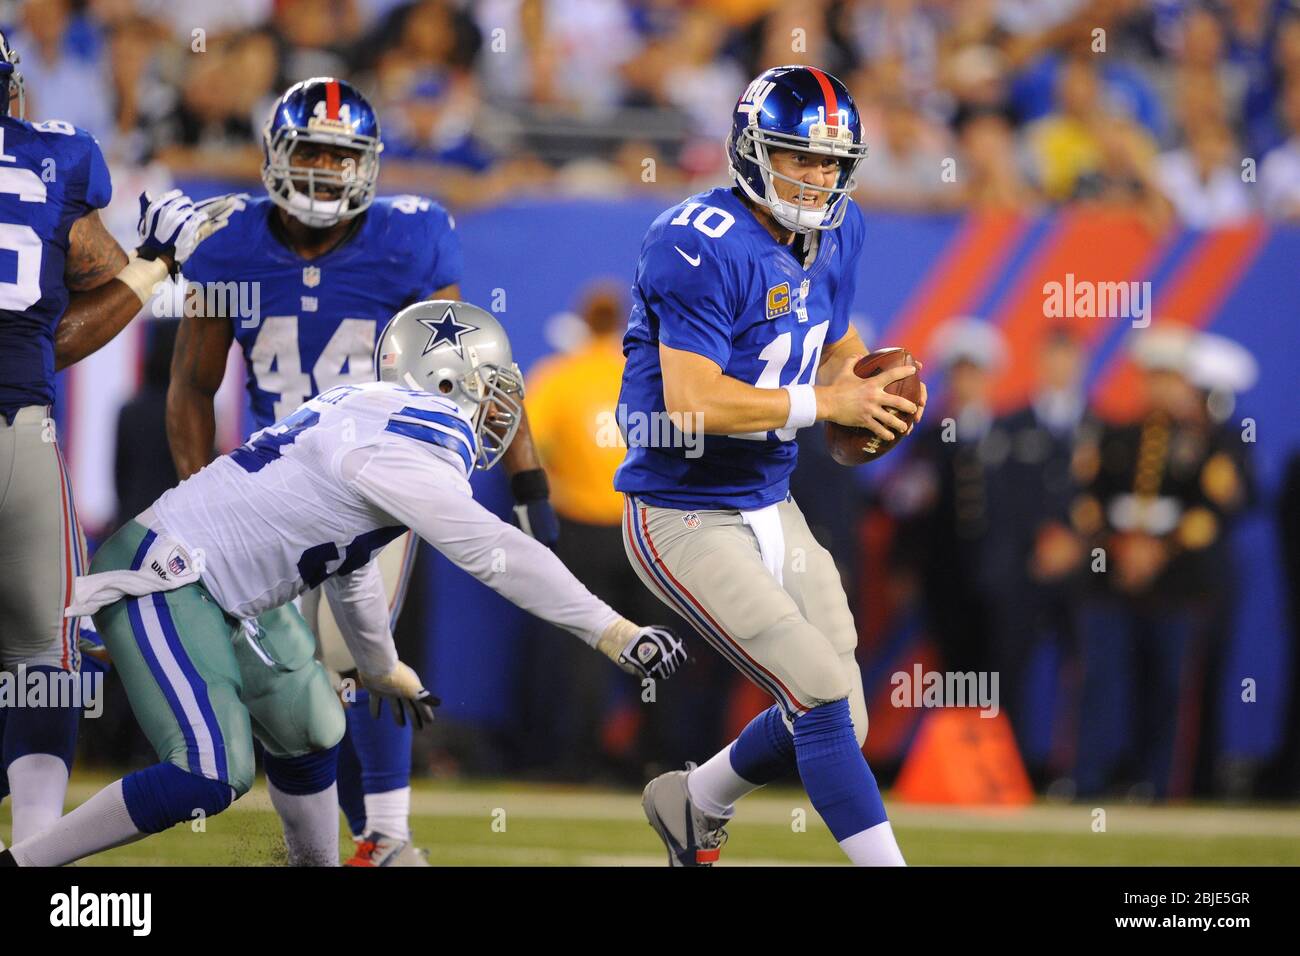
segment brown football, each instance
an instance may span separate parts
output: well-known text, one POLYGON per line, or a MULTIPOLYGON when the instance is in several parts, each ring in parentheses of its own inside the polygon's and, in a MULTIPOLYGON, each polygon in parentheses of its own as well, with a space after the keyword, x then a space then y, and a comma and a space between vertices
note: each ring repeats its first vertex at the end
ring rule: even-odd
MULTIPOLYGON (((852 466, 876 460, 895 448, 899 443, 899 438, 887 442, 868 429, 846 426, 833 422, 826 422, 826 436, 829 449, 835 461, 843 465, 852 466)), ((913 364, 912 354, 906 348, 892 347, 873 351, 858 361, 853 371, 861 378, 870 378, 896 366, 913 364)), ((918 403, 920 396, 920 380, 919 373, 888 385, 885 391, 918 403)), ((900 410, 893 410, 897 417, 910 425, 913 417, 900 410)))

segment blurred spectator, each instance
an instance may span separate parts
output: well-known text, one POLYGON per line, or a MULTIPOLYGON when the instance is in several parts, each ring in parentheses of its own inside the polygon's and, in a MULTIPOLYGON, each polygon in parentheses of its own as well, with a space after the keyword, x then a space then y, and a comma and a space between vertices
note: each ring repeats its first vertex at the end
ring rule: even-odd
POLYGON ((885 498, 901 521, 895 539, 896 563, 919 580, 930 634, 941 652, 944 668, 950 671, 988 671, 991 666, 991 611, 985 578, 989 522, 989 477, 1006 456, 1005 438, 992 429, 994 421, 990 400, 994 369, 1003 361, 1004 349, 999 332, 988 323, 973 319, 957 319, 938 329, 927 350, 948 380, 945 394, 926 417, 923 428, 910 439, 909 461, 889 478, 885 498))
POLYGON ((1241 118, 1248 79, 1241 65, 1225 61, 1224 55, 1226 42, 1223 25, 1211 10, 1201 6, 1189 6, 1183 14, 1180 31, 1180 43, 1173 68, 1162 74, 1166 99, 1172 99, 1180 88, 1196 82, 1212 82, 1217 85, 1230 117, 1241 118))
POLYGON ((1026 159, 1019 149, 1011 124, 1003 112, 994 108, 974 108, 961 111, 956 119, 959 161, 957 169, 957 186, 960 203, 971 209, 994 209, 1028 211, 1040 203, 1041 197, 1030 181, 1025 169, 1026 159))
POLYGON ((742 31, 737 38, 736 54, 747 75, 752 77, 769 68, 790 64, 809 64, 838 75, 842 75, 854 60, 829 22, 831 6, 829 0, 806 0, 797 6, 788 3, 778 4, 742 31))
POLYGON ((9 37, 10 45, 21 53, 21 72, 26 82, 26 117, 35 120, 60 119, 107 138, 112 128, 106 71, 101 59, 78 52, 71 40, 72 17, 69 0, 28 0, 22 9, 20 30, 9 37))
POLYGON ((256 181, 262 160, 261 132, 277 90, 274 85, 278 62, 274 40, 265 32, 255 32, 215 43, 197 61, 187 76, 178 105, 166 122, 166 144, 157 155, 178 176, 200 173, 256 181))
POLYGON ((494 97, 536 105, 566 108, 582 116, 606 115, 621 102, 625 90, 620 71, 641 47, 627 4, 614 0, 487 0, 473 7, 479 27, 487 39, 487 52, 480 62, 486 86, 494 97))
POLYGON ((418 3, 406 10, 395 45, 381 54, 377 69, 378 103, 385 144, 385 158, 420 160, 481 171, 491 165, 493 157, 483 143, 474 135, 481 105, 476 78, 462 63, 464 51, 458 51, 455 45, 458 33, 452 12, 443 2, 418 3))
POLYGON ((1282 6, 1274 0, 1232 0, 1224 7, 1225 61, 1241 74, 1243 86, 1239 129, 1249 151, 1257 152, 1275 145, 1276 131, 1274 113, 1278 89, 1272 61, 1273 45, 1282 6))
POLYGON ((1036 33, 1065 23, 1085 5, 1084 0, 995 0, 996 16, 998 27, 1010 34, 1036 33))
POLYGON ((881 135, 869 145, 869 158, 859 168, 857 175, 859 186, 854 198, 864 206, 897 210, 926 211, 956 207, 960 199, 961 172, 957 172, 957 183, 943 179, 944 160, 951 155, 941 131, 900 97, 891 97, 883 103, 881 135))
POLYGON ((1027 136, 1043 190, 1052 200, 1076 199, 1135 207, 1147 214, 1155 226, 1162 224, 1165 205, 1155 180, 1155 142, 1141 126, 1107 110, 1101 101, 1096 67, 1086 59, 1074 58, 1064 63, 1058 77, 1058 111, 1030 126, 1027 136))
POLYGON ((1066 29, 1025 40, 1018 50, 1015 44, 1004 45, 1004 52, 1013 67, 1024 64, 1010 85, 1010 94, 1014 112, 1019 122, 1030 123, 1046 117, 1059 102, 1062 74, 1072 63, 1087 62, 1092 68, 1096 90, 1093 94, 1099 106, 1106 112, 1138 122, 1153 136, 1163 139, 1167 130, 1166 112, 1159 89, 1138 65, 1110 52, 1108 34, 1106 52, 1100 52, 1094 47, 1099 21, 1089 7, 1066 29))
POLYGON ((902 90, 910 99, 917 100, 930 94, 936 86, 939 41, 938 26, 929 8, 916 0, 850 0, 844 6, 838 25, 855 59, 871 70, 885 63, 893 64, 900 78, 902 90))
POLYGON ((1242 177, 1241 157, 1230 130, 1221 123, 1208 120, 1198 122, 1187 130, 1187 147, 1160 156, 1157 162, 1159 187, 1181 221, 1192 228, 1208 229, 1236 224, 1251 214, 1253 209, 1249 190, 1242 177))
POLYGON ((109 158, 129 163, 145 163, 156 150, 164 119, 176 109, 178 92, 164 78, 156 53, 160 38, 154 24, 141 18, 125 18, 115 23, 108 40, 108 57, 115 100, 114 134, 109 158))
POLYGON ((1265 156, 1259 170, 1259 184, 1262 208, 1267 215, 1280 219, 1300 220, 1300 72, 1288 82, 1281 100, 1281 108, 1289 138, 1265 156))
MULTIPOLYGON (((152 19, 163 21, 170 27, 174 39, 189 45, 195 40, 194 31, 202 29, 204 42, 219 39, 229 34, 258 27, 268 23, 275 5, 274 0, 225 0, 215 3, 210 0, 134 0, 137 12, 152 19)), ((96 12, 108 4, 95 0, 96 12)))
POLYGON ((1070 728, 1056 728, 1055 715, 1076 713, 1074 680, 1065 680, 1067 705, 1062 707, 1056 693, 1045 695, 1031 683, 1043 649, 1051 648, 1052 674, 1071 674, 1077 650, 1073 622, 1084 556, 1083 543, 1070 527, 1070 508, 1078 490, 1071 469, 1077 450, 1085 442, 1094 441, 1099 424, 1088 411, 1082 385, 1086 359, 1083 343, 1072 330, 1060 326, 1045 338, 1033 366, 1039 378, 1028 406, 998 419, 993 429, 1005 437, 1008 453, 990 486, 988 565, 992 608, 995 666, 1000 675, 1001 702, 1011 721, 1031 779, 1040 787, 1052 776, 1068 774, 1069 764, 1055 758, 1061 736, 1068 739, 1070 728))
POLYGON ((973 44, 958 50, 946 59, 943 71, 943 84, 955 102, 955 112, 973 109, 1007 109, 1009 102, 1008 78, 1005 59, 997 49, 989 45, 973 44))
POLYGON ((315 76, 347 76, 348 60, 344 52, 348 42, 359 30, 359 20, 356 15, 355 4, 346 0, 280 0, 275 5, 274 27, 276 37, 280 45, 279 60, 286 85, 315 76))
POLYGON ((1097 171, 1101 164, 1101 147, 1097 129, 1107 120, 1100 99, 1096 70, 1088 61, 1076 58, 1064 63, 1057 77, 1056 111, 1031 125, 1026 133, 1037 167, 1039 180, 1045 193, 1054 200, 1063 201, 1074 196, 1079 181, 1084 175, 1097 171))
POLYGON ((632 102, 674 110, 685 118, 688 135, 698 142, 686 144, 683 155, 686 167, 695 172, 718 172, 726 161, 718 146, 730 132, 734 106, 750 78, 722 49, 728 35, 722 20, 706 10, 694 9, 683 13, 672 32, 650 41, 642 52, 626 66, 625 75, 635 95, 632 102))

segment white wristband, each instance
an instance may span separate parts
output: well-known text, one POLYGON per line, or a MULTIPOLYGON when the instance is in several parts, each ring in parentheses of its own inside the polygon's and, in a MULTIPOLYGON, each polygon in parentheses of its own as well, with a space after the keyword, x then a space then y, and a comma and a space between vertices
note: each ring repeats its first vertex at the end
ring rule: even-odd
POLYGON ((166 281, 168 274, 168 266, 160 260, 147 260, 138 258, 133 251, 130 261, 115 277, 129 287, 139 299, 142 305, 149 301, 158 285, 166 281))
POLYGON ((783 386, 790 396, 790 405, 789 414, 784 427, 796 429, 812 426, 816 422, 817 404, 813 385, 808 384, 783 386))

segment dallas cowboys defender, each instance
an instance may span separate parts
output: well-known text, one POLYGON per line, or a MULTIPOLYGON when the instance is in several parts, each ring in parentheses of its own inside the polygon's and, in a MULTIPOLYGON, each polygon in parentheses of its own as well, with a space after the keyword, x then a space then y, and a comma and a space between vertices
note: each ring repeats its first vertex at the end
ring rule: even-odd
MULTIPOLYGON (((0 854, 0 865, 59 865, 192 819, 195 809, 217 814, 250 788, 253 774, 252 735, 282 756, 326 751, 343 735, 343 711, 291 600, 310 587, 323 586, 366 687, 423 723, 436 703, 394 651, 382 583, 367 570, 375 551, 410 528, 458 565, 526 610, 572 632, 632 674, 667 679, 685 658, 684 647, 667 628, 636 626, 584 589, 549 549, 474 502, 468 478, 475 467, 488 469, 502 459, 522 422, 523 382, 502 326, 491 315, 464 302, 415 303, 394 318, 375 349, 381 381, 333 387, 174 488, 110 539, 96 555, 90 576, 77 579, 75 610, 93 612, 138 718, 162 761, 112 784, 48 829, 0 854)), ((337 804, 320 799, 285 831, 292 860, 338 863, 337 804)))
MULTIPOLYGON (((0 244, 9 277, 0 282, 0 669, 14 669, 22 681, 40 673, 76 672, 80 666, 77 620, 62 617, 74 579, 84 563, 84 548, 70 484, 53 428, 54 373, 101 348, 136 316, 156 285, 211 232, 220 227, 228 207, 214 202, 201 211, 176 190, 151 203, 142 197, 141 245, 130 260, 104 227, 98 214, 112 194, 109 174, 97 142, 88 133, 58 119, 31 123, 23 118, 23 85, 16 53, 0 33, 0 244), (11 99, 18 102, 17 116, 9 114, 11 99)), ((77 732, 78 708, 52 706, 0 708, 0 799, 13 795, 13 839, 19 840, 46 827, 61 815, 77 732)))
MULTIPOLYGON (((463 258, 451 215, 435 202, 413 195, 375 198, 381 144, 379 123, 369 101, 349 83, 318 77, 292 86, 276 103, 263 135, 265 198, 244 199, 221 240, 206 245, 185 267, 186 278, 205 289, 235 282, 255 284, 260 293, 260 316, 185 317, 178 336, 167 413, 169 438, 180 478, 189 477, 211 459, 214 435, 213 396, 221 384, 232 339, 245 353, 253 418, 261 429, 292 411, 304 400, 337 385, 369 380, 376 334, 399 308, 425 298, 458 298, 463 258)), ((424 859, 409 843, 411 728, 374 720, 362 705, 347 710, 348 731, 339 754, 338 793, 358 845, 351 866, 421 865, 424 859)), ((505 460, 522 526, 546 543, 553 543, 559 525, 547 501, 547 487, 526 424, 505 460)), ((315 798, 317 786, 334 787, 333 753, 286 762, 273 755, 266 762, 272 797, 282 814, 293 815, 295 804, 315 798)), ((328 607, 314 588, 302 597, 302 610, 318 639, 322 658, 333 671, 347 674, 355 669, 328 607)), ((385 548, 374 573, 382 575, 395 627, 417 548, 408 534, 385 548)))
POLYGON ((814 539, 787 488, 797 451, 795 432, 822 419, 870 429, 885 438, 907 429, 890 409, 919 414, 921 409, 883 389, 916 371, 910 365, 863 381, 852 370, 867 349, 848 322, 865 223, 850 197, 854 172, 866 154, 858 111, 842 82, 818 69, 795 66, 767 70, 749 85, 737 104, 727 150, 736 186, 702 192, 658 217, 643 242, 624 347, 627 361, 619 403, 627 418, 669 414, 677 424, 697 420, 706 434, 698 458, 679 447, 630 447, 614 483, 626 496, 624 539, 629 559, 646 585, 777 703, 753 721, 732 745, 696 769, 659 776, 646 787, 642 804, 675 865, 710 865, 716 860, 736 798, 797 769, 812 801, 849 857, 856 863, 902 863, 873 775, 860 750, 867 731, 861 677, 855 658, 856 630, 833 558, 814 539))

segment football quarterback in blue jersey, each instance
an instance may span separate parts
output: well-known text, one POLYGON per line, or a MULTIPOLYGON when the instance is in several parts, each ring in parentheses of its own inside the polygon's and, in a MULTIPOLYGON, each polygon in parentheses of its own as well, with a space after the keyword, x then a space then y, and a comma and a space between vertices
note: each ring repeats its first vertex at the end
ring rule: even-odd
MULTIPOLYGON (((97 141, 88 133, 60 120, 26 121, 17 54, 0 34, 0 259, 6 263, 0 270, 0 679, 58 687, 81 668, 77 618, 63 618, 74 576, 85 566, 84 547, 69 480, 54 430, 55 372, 98 350, 134 319, 159 283, 222 223, 229 206, 218 201, 199 209, 177 190, 152 201, 141 197, 140 245, 130 260, 103 225, 98 214, 112 195, 109 173, 97 141)), ((0 800, 10 794, 15 842, 48 826, 61 816, 80 710, 69 701, 65 706, 0 706, 0 800)))
POLYGON ((909 429, 893 412, 920 415, 922 408, 884 389, 917 371, 912 365, 860 380, 852 369, 867 349, 849 322, 864 234, 863 216, 850 199, 856 169, 867 153, 857 108, 842 82, 818 69, 796 66, 769 69, 749 84, 737 103, 727 147, 734 186, 700 193, 660 215, 644 239, 635 279, 619 414, 629 450, 614 485, 626 495, 624 538, 629 559, 646 585, 777 703, 754 720, 733 744, 696 769, 657 776, 646 788, 642 805, 675 865, 710 865, 716 860, 737 798, 797 769, 812 802, 850 858, 856 863, 902 863, 875 781, 861 751, 867 728, 855 627, 835 563, 813 536, 789 493, 798 429, 826 420, 869 429, 887 440, 909 429))
MULTIPOLYGON (((226 231, 186 264, 186 315, 179 330, 167 407, 168 434, 180 478, 194 474, 212 459, 215 432, 213 398, 223 379, 230 344, 237 341, 245 358, 254 423, 258 429, 277 421, 305 400, 337 385, 372 380, 376 339, 391 316, 410 303, 426 299, 458 299, 463 259, 452 216, 436 202, 417 196, 375 197, 382 144, 378 119, 366 98, 346 81, 316 77, 294 85, 277 102, 263 131, 265 197, 242 197, 226 231)), ((339 796, 359 846, 352 865, 421 865, 422 859, 409 843, 411 729, 372 718, 364 706, 353 706, 340 755, 339 796)), ((548 545, 554 543, 559 524, 548 502, 548 489, 526 422, 504 458, 517 504, 516 514, 524 530, 548 545)), ((315 796, 323 781, 332 789, 335 775, 318 766, 335 758, 333 753, 266 761, 272 795, 287 823, 295 798, 315 796), (313 781, 306 794, 300 780, 313 781)), ((344 676, 355 669, 328 606, 314 590, 303 597, 302 611, 317 634, 325 663, 344 676)), ((407 534, 378 557, 395 626, 414 555, 414 539, 407 534)), ((433 329, 434 336, 454 334, 455 329, 433 329)))

